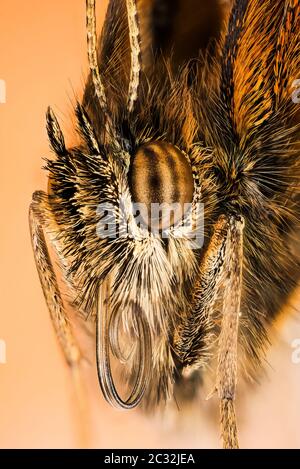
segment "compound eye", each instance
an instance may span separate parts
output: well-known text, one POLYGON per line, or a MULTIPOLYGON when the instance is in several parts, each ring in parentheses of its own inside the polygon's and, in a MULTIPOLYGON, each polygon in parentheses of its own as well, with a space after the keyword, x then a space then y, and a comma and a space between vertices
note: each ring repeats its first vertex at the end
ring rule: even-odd
POLYGON ((145 144, 139 148, 132 159, 129 174, 129 182, 131 194, 133 202, 144 208, 147 215, 147 226, 151 220, 151 227, 158 229, 166 229, 180 220, 183 216, 188 205, 192 203, 193 198, 194 184, 191 166, 185 155, 176 147, 168 143, 158 141, 145 144), (158 205, 167 208, 165 210, 157 212, 158 205), (168 213, 168 207, 170 208, 171 216, 168 213))

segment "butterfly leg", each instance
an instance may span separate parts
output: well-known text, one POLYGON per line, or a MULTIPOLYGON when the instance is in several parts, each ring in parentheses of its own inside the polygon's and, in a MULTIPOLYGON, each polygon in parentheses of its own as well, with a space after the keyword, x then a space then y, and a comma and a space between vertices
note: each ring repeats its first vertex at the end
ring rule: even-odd
POLYGON ((221 431, 224 448, 238 448, 238 436, 234 403, 236 391, 237 379, 237 367, 238 359, 237 355, 240 309, 241 300, 242 282, 243 244, 243 234, 244 222, 242 218, 232 218, 230 221, 230 233, 226 257, 226 261, 221 330, 219 338, 217 374, 216 379, 216 387, 220 401, 221 431))
POLYGON ((176 354, 185 368, 197 368, 205 364, 209 356, 210 346, 214 337, 214 329, 213 312, 219 289, 218 287, 222 277, 226 250, 226 246, 229 232, 229 221, 227 217, 221 216, 216 224, 209 244, 201 264, 200 271, 194 287, 190 307, 182 322, 177 330, 175 334, 174 347, 176 354))
POLYGON ((233 217, 229 218, 222 216, 218 220, 202 263, 198 279, 194 287, 193 297, 189 311, 175 335, 174 349, 181 362, 186 369, 205 365, 210 356, 210 347, 213 343, 215 335, 214 331, 215 325, 213 314, 216 299, 222 287, 222 321, 218 349, 218 360, 216 378, 216 388, 220 401, 221 431, 224 448, 238 448, 238 441, 236 420, 234 404, 237 379, 237 351, 241 295, 242 279, 243 245, 243 231, 244 221, 240 218, 233 217))
POLYGON ((81 373, 79 366, 82 356, 71 327, 70 322, 64 307, 57 280, 47 246, 45 235, 47 228, 49 214, 48 211, 49 207, 47 194, 37 190, 33 195, 32 201, 29 210, 29 221, 32 245, 36 264, 43 292, 50 314, 51 319, 55 332, 64 354, 66 360, 71 370, 76 396, 76 410, 78 414, 80 432, 79 437, 80 444, 85 446, 87 439, 87 426, 85 423, 86 407, 81 373))
MULTIPOLYGON (((74 367, 79 363, 81 356, 80 351, 75 339, 64 307, 57 280, 50 257, 46 242, 44 231, 45 221, 47 214, 43 207, 43 199, 40 198, 41 192, 38 191, 33 194, 33 198, 29 210, 29 221, 32 244, 36 265, 45 299, 49 310, 52 323, 67 362, 69 366, 74 367)), ((48 196, 43 193, 43 198, 48 196)))

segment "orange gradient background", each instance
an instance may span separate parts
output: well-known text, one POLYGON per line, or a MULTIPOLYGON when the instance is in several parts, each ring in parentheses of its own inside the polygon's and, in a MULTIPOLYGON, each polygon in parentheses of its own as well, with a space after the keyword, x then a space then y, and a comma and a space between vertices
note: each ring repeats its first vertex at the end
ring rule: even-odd
MULTIPOLYGON (((1 218, 0 339, 5 340, 7 349, 7 364, 0 364, 0 448, 74 448, 79 446, 75 400, 70 375, 57 344, 39 283, 31 249, 27 218, 28 207, 34 190, 47 188, 46 173, 41 170, 42 157, 50 154, 45 128, 45 110, 50 103, 61 122, 68 144, 74 137, 74 123, 73 108, 76 96, 81 96, 87 71, 84 0, 1 0, 0 17, 0 79, 5 80, 7 93, 6 104, 0 104, 0 188, 1 218)), ((291 342, 300 336, 300 328, 296 321, 290 320, 281 333, 269 357, 268 376, 258 388, 244 389, 238 410, 241 447, 300 447, 299 423, 300 419, 300 366, 291 362, 292 351, 291 342)), ((209 406, 201 393, 199 403, 192 411, 185 413, 176 410, 162 418, 151 416, 145 417, 139 411, 121 412, 111 409, 104 401, 97 386, 95 369, 87 364, 88 401, 90 409, 89 424, 90 434, 88 446, 116 448, 137 447, 153 448, 182 447, 219 447, 218 427, 207 417, 209 406)), ((107 1, 98 1, 98 27, 103 20, 107 1)))

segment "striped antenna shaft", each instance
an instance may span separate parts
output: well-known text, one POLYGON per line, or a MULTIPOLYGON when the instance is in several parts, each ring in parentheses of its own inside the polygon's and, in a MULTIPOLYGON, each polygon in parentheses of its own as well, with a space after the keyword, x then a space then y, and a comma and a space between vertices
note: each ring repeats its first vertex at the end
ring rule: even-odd
POLYGON ((87 46, 89 65, 91 71, 95 92, 99 100, 100 105, 104 112, 107 112, 107 102, 104 87, 100 76, 97 57, 97 44, 96 23, 95 0, 86 0, 86 15, 87 37, 87 46))
POLYGON ((87 37, 87 45, 89 65, 96 95, 99 101, 100 106, 106 117, 106 137, 109 143, 113 141, 116 146, 118 143, 115 130, 110 116, 108 112, 106 95, 103 83, 100 76, 97 55, 97 44, 96 21, 96 11, 95 0, 86 0, 86 15, 87 37))
POLYGON ((132 112, 135 103, 138 97, 138 90, 140 81, 141 63, 141 56, 140 39, 138 21, 137 9, 136 4, 136 0, 126 0, 129 33, 131 54, 131 63, 130 78, 128 90, 128 100, 127 107, 129 112, 132 112))

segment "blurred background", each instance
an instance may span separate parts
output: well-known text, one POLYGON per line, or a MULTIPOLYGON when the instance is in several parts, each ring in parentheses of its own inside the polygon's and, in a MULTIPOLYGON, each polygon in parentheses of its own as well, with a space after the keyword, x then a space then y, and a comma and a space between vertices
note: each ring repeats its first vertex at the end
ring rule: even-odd
MULTIPOLYGON (((45 110, 50 103, 59 118, 69 145, 75 140, 73 108, 76 97, 81 97, 87 72, 85 18, 85 0, 12 0, 8 2, 0 0, 0 90, 2 94, 0 101, 0 201, 1 205, 0 256, 1 261, 0 284, 1 301, 0 312, 0 448, 74 448, 82 446, 78 413, 71 377, 56 341, 37 275, 30 243, 27 216, 31 195, 37 189, 47 189, 46 173, 41 170, 42 157, 50 155, 45 126, 45 110)), ((242 388, 239 397, 238 414, 240 433, 240 443, 243 448, 300 448, 300 367, 294 347, 299 346, 300 328, 296 313, 300 299, 296 293, 290 302, 291 319, 282 319, 273 340, 274 345, 268 357, 267 375, 257 387, 242 388)), ((209 416, 212 404, 205 401, 205 393, 201 392, 196 406, 184 412, 174 406, 162 415, 143 416, 138 410, 122 412, 111 409, 104 401, 98 387, 94 362, 85 365, 84 375, 87 389, 88 415, 86 424, 89 430, 86 445, 90 447, 123 448, 169 448, 220 447, 218 426, 209 416)), ((108 1, 98 0, 98 26, 101 27, 108 1)))

